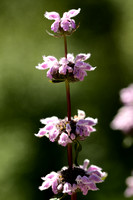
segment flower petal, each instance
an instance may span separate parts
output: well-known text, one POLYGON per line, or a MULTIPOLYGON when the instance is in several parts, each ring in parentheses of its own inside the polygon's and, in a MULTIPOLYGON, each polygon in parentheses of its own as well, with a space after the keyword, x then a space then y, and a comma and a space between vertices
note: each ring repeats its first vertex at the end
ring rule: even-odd
POLYGON ((58 174, 56 172, 52 171, 52 172, 44 177, 40 178, 43 180, 52 179, 50 180, 57 178, 58 174))
POLYGON ((44 62, 41 64, 39 62, 38 66, 35 67, 40 70, 44 70, 48 68, 49 68, 48 64, 44 62))
POLYGON ((67 183, 67 181, 64 185, 63 189, 63 193, 67 193, 71 192, 71 188, 72 188, 70 183, 67 183))
POLYGON ((81 53, 77 55, 75 59, 75 62, 80 61, 84 61, 90 58, 91 54, 89 53, 87 54, 81 53))
POLYGON ((43 60, 46 62, 58 62, 58 60, 53 56, 43 56, 43 60))
POLYGON ((52 130, 49 132, 49 140, 52 142, 54 142, 58 136, 59 134, 59 130, 57 130, 56 128, 52 130))
POLYGON ((45 129, 46 128, 41 128, 37 134, 34 134, 35 136, 40 137, 46 136, 47 132, 45 129))
POLYGON ((44 119, 42 119, 39 121, 43 124, 53 123, 51 122, 56 123, 59 121, 58 117, 54 116, 53 117, 49 117, 44 119))
POLYGON ((48 12, 46 11, 44 15, 47 19, 52 20, 60 20, 60 16, 59 13, 52 11, 54 12, 48 12))
POLYGON ((98 175, 94 174, 93 174, 89 176, 89 180, 95 183, 99 183, 104 181, 102 180, 101 179, 98 175))
POLYGON ((83 165, 83 169, 86 170, 87 170, 87 168, 90 162, 88 159, 85 159, 83 165))
POLYGON ((88 125, 96 125, 98 123, 98 119, 96 118, 94 119, 90 117, 88 117, 84 119, 88 121, 88 125))
POLYGON ((68 62, 74 63, 74 55, 70 53, 69 54, 68 52, 67 57, 68 62))
POLYGON ((88 169, 87 171, 90 172, 101 171, 103 169, 95 165, 91 165, 88 169))
POLYGON ((59 21, 55 21, 51 26, 51 30, 55 32, 55 34, 58 30, 59 26, 59 21))
POLYGON ((80 119, 84 119, 85 117, 85 112, 83 110, 79 110, 78 108, 78 118, 80 119))
POLYGON ((64 19, 61 20, 61 24, 60 24, 64 31, 68 31, 70 26, 70 21, 69 20, 64 18, 64 19))
POLYGON ((48 178, 46 181, 41 184, 43 185, 38 188, 42 191, 43 190, 49 189, 48 188, 51 186, 51 182, 48 178))
POLYGON ((67 134, 63 132, 60 136, 59 140, 58 141, 58 142, 60 145, 65 146, 69 143, 69 139, 70 140, 67 134))
POLYGON ((68 15, 70 18, 75 16, 78 15, 81 9, 80 8, 78 9, 72 9, 68 11, 68 15))

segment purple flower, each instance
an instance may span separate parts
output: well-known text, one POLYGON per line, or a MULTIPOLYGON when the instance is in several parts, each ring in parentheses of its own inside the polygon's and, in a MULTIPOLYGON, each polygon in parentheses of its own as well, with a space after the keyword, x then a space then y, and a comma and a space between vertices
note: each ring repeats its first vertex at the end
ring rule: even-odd
POLYGON ((91 165, 88 169, 89 160, 86 159, 83 164, 84 165, 76 166, 74 164, 72 168, 64 167, 59 171, 56 173, 57 172, 52 172, 41 179, 44 180, 44 181, 40 187, 39 188, 40 190, 44 190, 49 188, 51 187, 54 194, 63 193, 70 195, 71 195, 76 192, 79 191, 83 193, 83 195, 86 195, 87 194, 89 190, 94 190, 92 191, 98 190, 96 184, 99 183, 103 182, 107 175, 105 172, 102 172, 102 169, 94 165, 91 165))
POLYGON ((70 140, 68 134, 64 132, 62 132, 58 141, 59 144, 63 146, 66 146, 67 144, 72 142, 71 138, 70 140))
POLYGON ((87 76, 86 70, 87 71, 91 71, 95 70, 96 67, 92 67, 90 64, 83 62, 86 60, 90 57, 90 56, 89 52, 88 54, 80 53, 74 58, 73 54, 67 54, 67 59, 64 57, 63 57, 58 61, 55 57, 51 56, 43 56, 43 58, 44 62, 42 64, 38 64, 38 66, 36 66, 37 69, 42 70, 49 69, 47 72, 47 77, 53 81, 51 82, 61 82, 66 80, 66 79, 70 82, 83 81, 85 76, 87 76))
POLYGON ((49 118, 43 119, 42 118, 41 123, 45 125, 43 128, 40 128, 39 132, 34 136, 41 137, 45 136, 48 137, 51 142, 55 142, 56 141, 62 146, 67 146, 68 143, 72 143, 75 140, 80 139, 78 140, 82 140, 86 139, 86 137, 90 136, 91 132, 93 132, 96 130, 92 127, 95 126, 97 123, 97 119, 94 119, 89 117, 85 118, 85 112, 81 110, 78 110, 78 116, 74 116, 74 118, 71 118, 71 121, 67 121, 69 120, 66 118, 62 120, 54 116, 49 118))
POLYGON ((114 118, 111 124, 112 129, 116 130, 120 130, 124 132, 125 133, 129 133, 132 129, 133 131, 133 106, 123 106, 123 107, 119 109, 117 114, 114 118))
POLYGON ((120 98, 122 103, 124 103, 124 106, 119 109, 118 112, 111 123, 111 128, 115 130, 120 130, 125 133, 132 134, 133 128, 133 84, 131 84, 126 88, 122 89, 120 92, 120 98))
POLYGON ((69 34, 73 32, 73 30, 77 29, 76 28, 76 25, 74 20, 70 18, 74 17, 79 14, 79 13, 81 9, 79 8, 80 9, 75 10, 77 9, 68 10, 70 11, 64 13, 62 18, 61 19, 59 13, 55 12, 45 12, 44 16, 48 19, 51 20, 55 20, 53 24, 51 26, 51 30, 55 32, 55 33, 59 33, 68 32, 69 34))
POLYGON ((126 181, 127 187, 124 193, 125 197, 132 197, 133 195, 133 176, 131 176, 127 178, 126 181))

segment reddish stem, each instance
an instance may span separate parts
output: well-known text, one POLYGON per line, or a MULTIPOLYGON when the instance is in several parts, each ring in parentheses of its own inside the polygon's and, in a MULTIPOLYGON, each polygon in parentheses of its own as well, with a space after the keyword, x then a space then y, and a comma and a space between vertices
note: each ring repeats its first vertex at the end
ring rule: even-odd
POLYGON ((65 34, 64 35, 64 41, 65 53, 65 58, 67 58, 67 42, 65 34))
MULTIPOLYGON (((71 121, 71 107, 70 94, 70 90, 69 83, 66 79, 65 84, 66 82, 66 90, 67 104, 67 111, 68 121, 71 121)), ((69 143, 67 146, 67 150, 68 162, 69 168, 72 168, 73 163, 72 154, 72 145, 69 143)))
POLYGON ((68 121, 71 121, 71 106, 70 93, 70 88, 68 80, 65 81, 66 85, 66 90, 67 104, 67 111, 68 121))
MULTIPOLYGON (((68 80, 66 79, 65 83, 66 85, 66 91, 67 105, 67 111, 68 121, 71 121, 71 107, 70 92, 70 88, 68 80)), ((72 145, 70 144, 67 145, 67 150, 68 162, 69 168, 72 168, 73 163, 72 158, 72 145)), ((65 57, 67 60, 67 42, 65 34, 64 35, 64 41, 65 53, 65 57)))
POLYGON ((71 196, 71 200, 77 200, 77 194, 75 193, 74 192, 71 196))

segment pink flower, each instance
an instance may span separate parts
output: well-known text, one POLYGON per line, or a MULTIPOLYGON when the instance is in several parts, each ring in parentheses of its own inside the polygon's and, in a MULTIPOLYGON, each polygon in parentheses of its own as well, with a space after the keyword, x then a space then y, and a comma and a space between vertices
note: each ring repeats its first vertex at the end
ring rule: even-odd
POLYGON ((133 84, 131 84, 126 88, 122 89, 120 92, 120 98, 122 102, 123 104, 124 102, 124 106, 119 109, 118 112, 111 123, 111 125, 112 129, 116 130, 120 130, 125 133, 132 134, 133 126, 133 84))
POLYGON ((68 134, 67 134, 64 132, 63 131, 59 138, 58 143, 63 146, 67 146, 68 143, 72 143, 72 140, 70 139, 69 138, 68 134))
POLYGON ((133 106, 133 84, 131 84, 126 88, 122 89, 120 92, 120 98, 121 100, 124 104, 133 106))
POLYGON ((94 165, 91 165, 88 169, 89 160, 86 159, 83 164, 84 165, 77 166, 73 165, 73 166, 71 169, 67 167, 63 167, 61 170, 56 173, 57 172, 52 172, 43 178, 42 178, 44 181, 40 187, 39 188, 40 190, 44 190, 50 188, 48 187, 52 187, 52 190, 54 194, 63 193, 70 195, 75 192, 80 191, 85 195, 87 194, 89 190, 94 190, 92 191, 98 190, 96 184, 99 183, 103 182, 107 175, 105 172, 102 172, 102 169, 94 165))
POLYGON ((51 26, 51 30, 55 32, 56 33, 67 32, 71 32, 76 29, 76 25, 74 20, 70 18, 74 17, 79 14, 80 10, 80 7, 79 9, 75 10, 77 9, 68 10, 70 11, 64 13, 62 18, 61 19, 59 13, 55 12, 45 12, 44 16, 48 19, 51 20, 55 20, 53 24, 51 26))
POLYGON ((47 189, 52 186, 53 186, 55 182, 56 182, 59 175, 55 172, 51 172, 51 173, 42 178, 42 180, 44 180, 43 184, 38 188, 41 190, 41 191, 47 189))
POLYGON ((75 140, 80 139, 78 140, 83 140, 90 136, 91 132, 94 132, 95 130, 96 129, 92 127, 97 124, 97 119, 94 119, 89 117, 85 118, 85 112, 81 110, 78 110, 78 116, 74 116, 69 122, 67 118, 66 118, 62 120, 57 118, 55 116, 40 120, 42 124, 46 125, 38 131, 40 132, 34 135, 40 138, 44 136, 48 137, 51 142, 55 142, 56 141, 62 146, 67 146, 68 143, 72 143, 75 140))
POLYGON ((51 56, 43 56, 43 58, 44 62, 42 64, 38 64, 38 66, 36 66, 37 69, 42 70, 49 69, 47 72, 47 77, 53 81, 51 82, 61 82, 66 80, 66 79, 70 82, 83 81, 85 76, 87 76, 86 70, 87 71, 91 71, 95 70, 96 67, 92 67, 90 64, 83 62, 86 60, 90 57, 90 56, 89 52, 88 54, 80 53, 74 58, 73 54, 67 54, 67 59, 64 57, 63 57, 58 61, 55 57, 51 56))
POLYGON ((113 120, 111 124, 111 127, 115 130, 120 130, 124 132, 125 133, 126 133, 130 132, 133 128, 133 106, 123 106, 123 107, 119 109, 117 114, 113 120))
POLYGON ((132 197, 133 195, 133 176, 131 176, 127 178, 126 181, 127 187, 124 193, 125 195, 125 197, 132 197))

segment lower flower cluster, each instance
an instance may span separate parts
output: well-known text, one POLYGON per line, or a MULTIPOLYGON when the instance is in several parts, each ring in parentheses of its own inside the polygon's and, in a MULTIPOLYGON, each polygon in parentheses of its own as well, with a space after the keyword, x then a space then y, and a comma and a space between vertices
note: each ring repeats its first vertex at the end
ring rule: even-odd
POLYGON ((42 137, 44 136, 48 137, 51 142, 52 142, 58 141, 58 145, 59 144, 62 146, 67 146, 68 143, 72 143, 73 141, 77 139, 79 140, 83 140, 87 137, 90 136, 90 133, 95 131, 95 128, 92 127, 97 124, 97 119, 94 119, 89 117, 85 118, 85 112, 81 110, 78 110, 78 116, 74 116, 69 122, 67 118, 66 118, 62 120, 57 117, 54 116, 49 118, 43 119, 42 118, 41 123, 45 125, 43 128, 41 128, 37 134, 34 135, 38 137, 42 137))
POLYGON ((87 195, 88 191, 91 190, 93 191, 98 190, 96 183, 100 183, 103 182, 107 175, 104 171, 103 173, 102 170, 100 167, 94 165, 90 165, 88 169, 89 161, 88 159, 85 159, 83 165, 77 166, 73 165, 73 167, 72 168, 64 167, 59 171, 57 172, 52 172, 44 177, 42 177, 42 180, 45 180, 39 188, 40 190, 44 190, 49 188, 51 187, 54 194, 58 194, 62 193, 66 194, 71 195, 76 192, 81 192, 84 194, 82 195, 87 195))

